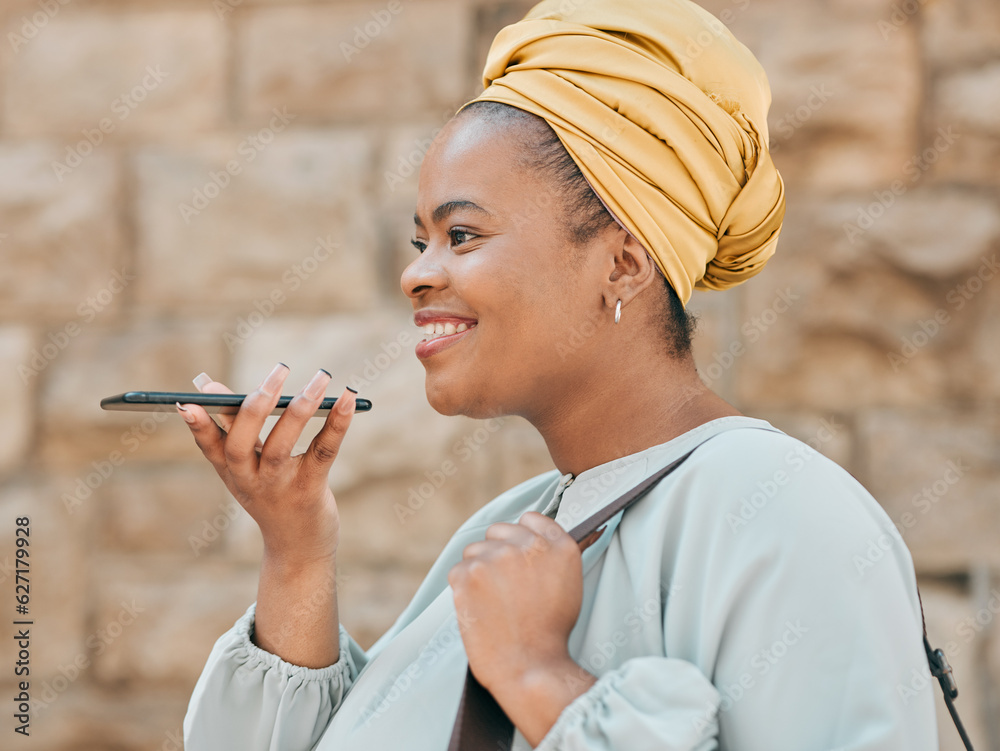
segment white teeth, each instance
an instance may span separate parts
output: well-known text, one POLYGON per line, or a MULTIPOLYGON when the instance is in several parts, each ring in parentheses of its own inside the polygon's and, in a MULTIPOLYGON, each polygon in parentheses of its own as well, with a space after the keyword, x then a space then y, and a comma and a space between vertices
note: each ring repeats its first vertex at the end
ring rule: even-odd
POLYGON ((464 332, 473 327, 463 322, 456 325, 455 323, 449 322, 444 324, 440 323, 433 324, 429 323, 422 327, 425 334, 425 342, 443 336, 451 335, 464 332))

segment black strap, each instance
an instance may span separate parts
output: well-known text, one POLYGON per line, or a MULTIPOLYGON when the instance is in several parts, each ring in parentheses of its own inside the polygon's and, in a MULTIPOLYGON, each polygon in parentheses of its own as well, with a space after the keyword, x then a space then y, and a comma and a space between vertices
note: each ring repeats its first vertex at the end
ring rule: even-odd
MULTIPOLYGON (((514 726, 494 698, 475 678, 468 669, 448 751, 510 751, 513 739, 514 726)), ((592 534, 613 517, 643 497, 659 482, 683 463, 693 453, 693 449, 677 460, 661 469, 568 532, 578 543, 592 534)), ((923 631, 923 642, 931 673, 940 683, 947 707, 967 751, 975 751, 955 708, 953 701, 959 694, 952 670, 942 649, 932 649, 928 639, 922 605, 918 589, 918 602, 920 606, 923 631)))
POLYGON ((923 633, 923 642, 930 670, 931 675, 937 679, 941 687, 944 699, 952 719, 967 751, 974 751, 972 744, 952 700, 958 697, 958 690, 953 671, 942 649, 932 649, 928 638, 922 603, 918 589, 918 602, 920 607, 923 633))
MULTIPOLYGON (((468 669, 452 735, 448 747, 448 751, 510 751, 513 738, 513 725, 490 693, 480 683, 468 669)), ((594 532, 617 514, 644 496, 660 481, 678 467, 693 453, 693 449, 674 462, 661 469, 568 532, 578 543, 594 532)))

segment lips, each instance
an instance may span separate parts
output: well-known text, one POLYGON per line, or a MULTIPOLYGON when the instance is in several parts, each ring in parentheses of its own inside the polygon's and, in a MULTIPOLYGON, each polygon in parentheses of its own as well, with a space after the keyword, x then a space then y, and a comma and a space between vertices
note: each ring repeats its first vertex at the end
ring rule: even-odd
POLYGON ((415 353, 419 359, 426 359, 456 344, 462 339, 472 334, 479 323, 476 319, 443 311, 425 310, 417 312, 414 316, 414 323, 424 329, 425 338, 416 344, 415 353))

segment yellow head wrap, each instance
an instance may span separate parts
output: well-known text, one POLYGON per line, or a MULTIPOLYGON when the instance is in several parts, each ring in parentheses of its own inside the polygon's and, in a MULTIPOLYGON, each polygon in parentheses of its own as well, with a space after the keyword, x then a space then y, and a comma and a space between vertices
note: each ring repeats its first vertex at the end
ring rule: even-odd
POLYGON ((484 71, 484 91, 477 99, 506 103, 547 120, 600 198, 621 224, 646 248, 685 304, 695 287, 722 289, 741 283, 761 270, 775 248, 784 212, 784 185, 769 156, 766 117, 771 95, 764 72, 754 56, 712 15, 687 0, 546 0, 532 9, 523 21, 502 29, 493 42, 484 71))

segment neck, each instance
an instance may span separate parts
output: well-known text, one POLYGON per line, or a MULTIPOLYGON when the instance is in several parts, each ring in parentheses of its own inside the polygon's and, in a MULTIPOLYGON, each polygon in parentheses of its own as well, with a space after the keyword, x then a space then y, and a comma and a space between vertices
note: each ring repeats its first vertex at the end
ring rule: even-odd
POLYGON ((721 417, 741 415, 738 411, 702 383, 690 358, 682 360, 670 360, 668 366, 656 368, 653 373, 616 375, 610 378, 591 379, 591 383, 569 390, 571 396, 561 402, 549 404, 539 414, 524 415, 542 435, 558 471, 575 476, 588 469, 666 442, 702 424, 721 417))

